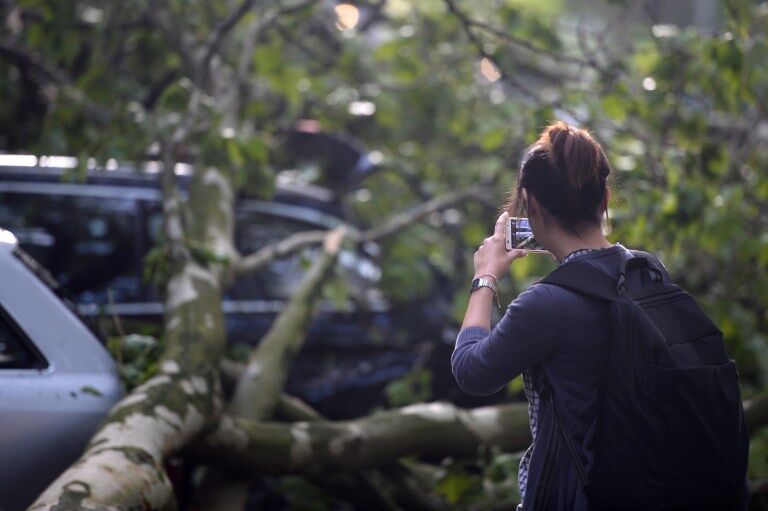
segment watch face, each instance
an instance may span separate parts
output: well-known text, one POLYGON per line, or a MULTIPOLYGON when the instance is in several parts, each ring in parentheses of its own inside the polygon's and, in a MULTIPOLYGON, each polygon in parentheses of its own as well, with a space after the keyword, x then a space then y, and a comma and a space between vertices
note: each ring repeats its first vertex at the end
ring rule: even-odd
POLYGON ((471 284, 472 289, 476 288, 479 284, 480 282, 480 278, 478 277, 473 280, 471 284))

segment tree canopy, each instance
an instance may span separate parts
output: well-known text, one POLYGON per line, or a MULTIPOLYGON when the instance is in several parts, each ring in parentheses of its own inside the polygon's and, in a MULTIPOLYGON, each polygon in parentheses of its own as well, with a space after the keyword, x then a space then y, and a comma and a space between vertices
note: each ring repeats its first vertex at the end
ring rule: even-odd
MULTIPOLYGON (((319 182, 331 180, 326 162, 286 153, 285 142, 292 129, 309 122, 323 132, 352 137, 366 152, 371 165, 364 179, 338 195, 361 231, 347 234, 351 242, 373 244, 382 268, 381 288, 394 304, 428 299, 440 304, 447 329, 457 329, 466 303, 472 253, 488 232, 514 181, 521 151, 550 120, 561 119, 592 130, 613 164, 610 240, 657 253, 679 283, 693 294, 723 331, 729 351, 738 364, 744 398, 756 397, 768 387, 768 178, 768 4, 745 0, 724 0, 720 5, 720 22, 714 29, 665 24, 643 9, 644 2, 613 1, 599 7, 572 8, 570 2, 434 0, 368 0, 346 4, 308 0, 274 2, 161 0, 125 2, 0 1, 3 22, 0 37, 0 151, 78 157, 72 180, 93 164, 162 162, 166 169, 185 162, 201 173, 212 168, 231 181, 232 193, 270 198, 280 177, 319 182), (392 214, 409 210, 424 221, 398 223, 392 214)), ((166 225, 164 256, 177 271, 191 240, 207 245, 220 260, 239 261, 227 243, 215 243, 232 220, 224 215, 218 223, 189 222, 184 240, 166 225)), ((509 300, 555 266, 538 255, 514 263, 503 296, 509 300)), ((768 436, 754 435, 750 468, 753 478, 768 474, 768 436)), ((469 498, 471 484, 452 472, 440 482, 449 502, 469 498)), ((213 194, 197 200, 199 219, 220 216, 213 194)), ((505 471, 510 460, 497 456, 486 470, 505 471)), ((288 250, 321 242, 325 235, 316 233, 288 250)), ((333 292, 344 294, 343 276, 335 275, 333 292)), ((179 213, 173 201, 166 203, 166 221, 179 213)), ((238 262, 255 266, 259 260, 245 258, 238 262)), ((166 191, 175 184, 166 171, 166 191)), ((273 410, 276 393, 265 409, 273 410)))

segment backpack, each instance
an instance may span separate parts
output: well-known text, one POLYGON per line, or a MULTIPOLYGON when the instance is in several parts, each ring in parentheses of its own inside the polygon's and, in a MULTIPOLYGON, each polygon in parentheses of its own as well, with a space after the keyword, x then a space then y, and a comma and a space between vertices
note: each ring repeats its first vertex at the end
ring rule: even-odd
POLYGON ((664 266, 650 254, 633 250, 633 256, 622 263, 617 279, 584 261, 575 260, 558 268, 540 282, 608 301, 613 325, 611 338, 606 350, 605 370, 599 387, 593 468, 587 471, 554 405, 551 386, 544 375, 543 401, 547 401, 593 510, 746 510, 749 495, 746 476, 749 442, 743 411, 735 362, 728 357, 721 332, 687 293, 671 282, 664 266))

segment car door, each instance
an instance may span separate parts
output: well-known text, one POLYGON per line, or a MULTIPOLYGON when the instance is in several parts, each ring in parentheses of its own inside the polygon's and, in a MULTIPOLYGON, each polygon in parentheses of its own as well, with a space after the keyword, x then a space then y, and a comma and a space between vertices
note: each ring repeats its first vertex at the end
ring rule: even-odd
POLYGON ((23 510, 54 478, 77 458, 99 423, 123 393, 114 361, 98 340, 78 318, 55 294, 44 281, 50 277, 13 243, 0 242, 0 380, 0 511, 23 510))

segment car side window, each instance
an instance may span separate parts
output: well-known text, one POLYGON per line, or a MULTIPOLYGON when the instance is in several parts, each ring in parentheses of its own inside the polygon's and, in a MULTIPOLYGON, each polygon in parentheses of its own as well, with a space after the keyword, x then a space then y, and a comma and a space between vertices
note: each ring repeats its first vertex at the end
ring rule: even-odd
POLYGON ((47 365, 41 355, 34 349, 16 324, 5 312, 0 309, 0 369, 38 368, 42 368, 47 365))

